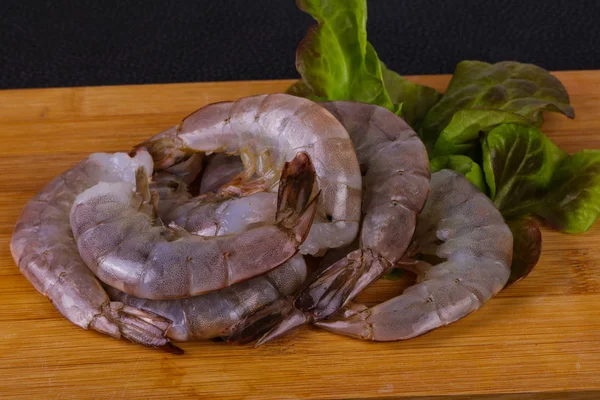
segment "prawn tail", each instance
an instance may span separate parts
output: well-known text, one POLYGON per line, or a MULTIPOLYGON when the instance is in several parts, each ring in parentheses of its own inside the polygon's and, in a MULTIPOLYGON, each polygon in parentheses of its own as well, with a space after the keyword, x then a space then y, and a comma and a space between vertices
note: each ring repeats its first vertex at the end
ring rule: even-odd
POLYGON ((374 333, 373 323, 370 320, 371 310, 365 306, 360 304, 352 304, 347 308, 343 309, 328 320, 318 321, 314 325, 320 328, 336 334, 349 336, 355 338, 365 340, 376 340, 374 333))
POLYGON ((369 250, 358 249, 350 253, 345 257, 321 271, 305 289, 300 293, 295 302, 295 307, 302 311, 311 315, 317 321, 327 318, 336 313, 363 290, 391 268, 391 264, 383 258, 374 256, 369 250))
MULTIPOLYGON (((252 341, 262 333, 267 332, 256 342, 256 347, 276 339, 280 338, 306 324, 315 323, 320 326, 319 321, 336 314, 336 318, 343 316, 342 320, 330 330, 344 332, 345 329, 359 337, 363 336, 369 326, 362 317, 365 311, 362 307, 350 304, 350 301, 391 267, 390 263, 383 259, 373 256, 371 252, 359 249, 352 252, 342 259, 323 270, 296 298, 291 306, 287 304, 277 310, 278 320, 273 324, 273 312, 271 316, 270 326, 261 326, 261 319, 257 316, 251 316, 246 326, 256 325, 262 328, 247 342, 252 341), (352 321, 345 321, 352 316, 352 321)), ((371 338, 368 333, 364 338, 371 338)), ((326 323, 323 328, 329 328, 326 323)))
POLYGON ((247 344, 259 340, 256 347, 269 340, 273 334, 285 328, 283 334, 309 321, 304 318, 304 315, 294 308, 292 298, 282 298, 271 303, 250 315, 229 329, 227 336, 223 338, 230 344, 247 344), (292 319, 292 326, 288 323, 292 319))
POLYGON ((120 302, 113 301, 102 306, 102 313, 94 318, 90 326, 94 330, 111 336, 117 338, 123 337, 131 341, 148 347, 160 349, 175 354, 183 354, 183 350, 172 344, 166 336, 167 331, 171 325, 171 321, 156 314, 128 306, 120 302))
POLYGON ((151 154, 154 162, 155 171, 164 170, 188 159, 191 151, 186 151, 186 147, 182 140, 177 137, 179 130, 179 126, 175 126, 166 130, 135 146, 129 154, 130 156, 134 156, 138 151, 145 150, 151 154))
POLYGON ((258 347, 268 342, 282 337, 296 330, 302 326, 314 322, 311 316, 293 307, 288 312, 280 322, 263 335, 256 343, 255 347, 258 347))
POLYGON ((316 211, 319 194, 313 196, 314 189, 316 185, 316 175, 314 167, 308 155, 300 151, 292 161, 285 163, 279 184, 276 217, 277 223, 293 232, 297 243, 302 243, 305 239, 312 224, 316 211))

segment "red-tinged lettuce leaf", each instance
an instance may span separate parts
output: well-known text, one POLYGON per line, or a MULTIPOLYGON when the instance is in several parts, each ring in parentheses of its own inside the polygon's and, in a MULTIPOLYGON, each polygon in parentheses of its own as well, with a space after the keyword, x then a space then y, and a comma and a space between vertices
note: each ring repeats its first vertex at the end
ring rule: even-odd
POLYGON ((310 28, 297 49, 296 58, 296 66, 304 84, 315 96, 329 100, 341 100, 358 101, 378 105, 397 113, 398 108, 391 100, 384 86, 381 63, 374 49, 367 40, 366 24, 367 16, 367 5, 365 0, 297 0, 297 6, 312 16, 319 23, 310 28))
POLYGON ((442 169, 450 169, 458 172, 462 174, 483 193, 486 193, 487 189, 485 183, 483 174, 480 166, 467 156, 461 155, 453 155, 449 156, 442 156, 434 158, 430 162, 430 170, 432 174, 442 169))
POLYGON ((542 125, 542 111, 552 111, 562 113, 570 118, 574 118, 574 110, 570 105, 567 91, 559 80, 544 69, 534 65, 508 61, 492 64, 476 61, 463 61, 458 64, 448 88, 441 99, 428 113, 422 125, 422 136, 427 145, 432 148, 439 135, 450 122, 455 113, 460 110, 467 109, 501 110, 521 115, 527 118, 533 125, 542 125))
POLYGON ((324 101, 327 99, 320 98, 314 94, 310 88, 302 80, 298 80, 291 85, 286 89, 285 93, 295 96, 306 98, 316 102, 320 101, 324 101))
POLYGON ((583 150, 568 157, 559 165, 551 180, 548 193, 535 207, 535 213, 543 217, 548 224, 557 230, 568 233, 579 233, 587 231, 600 216, 600 150, 583 150))
POLYGON ((546 194, 555 170, 568 155, 555 145, 541 132, 536 127, 511 124, 503 124, 491 130, 485 137, 482 144, 483 156, 483 169, 486 182, 490 190, 490 197, 503 215, 508 219, 529 213, 546 194))
POLYGON ((394 104, 402 106, 401 113, 402 118, 415 130, 418 131, 421 123, 430 109, 438 102, 442 95, 436 90, 430 87, 414 83, 404 78, 397 73, 389 69, 381 62, 384 84, 386 89, 391 100, 394 104))
POLYGON ((507 221, 507 223, 513 235, 513 256, 511 266, 511 273, 508 281, 505 287, 507 287, 526 277, 533 269, 538 262, 541 254, 542 246, 542 237, 538 222, 533 216, 524 216, 507 221))
POLYGON ((450 122, 443 130, 435 143, 432 155, 434 157, 448 155, 465 154, 479 144, 479 140, 481 132, 487 132, 497 126, 506 123, 512 123, 529 125, 529 121, 521 115, 510 112, 498 110, 468 109, 456 111, 450 122))

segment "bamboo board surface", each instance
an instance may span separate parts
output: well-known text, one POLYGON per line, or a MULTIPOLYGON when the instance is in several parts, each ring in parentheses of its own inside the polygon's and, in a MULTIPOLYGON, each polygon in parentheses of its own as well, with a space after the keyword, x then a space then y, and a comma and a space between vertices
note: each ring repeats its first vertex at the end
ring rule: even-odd
MULTIPOLYGON (((582 235, 566 235, 543 230, 543 252, 539 265, 529 277, 501 293, 481 310, 453 324, 407 342, 371 343, 342 337, 307 327, 281 340, 257 349, 212 342, 181 343, 186 355, 178 356, 162 353, 80 329, 61 317, 49 302, 33 288, 19 272, 9 252, 11 231, 24 205, 44 184, 92 152, 129 150, 131 146, 178 121, 192 111, 208 103, 234 99, 253 94, 283 91, 292 81, 265 81, 50 89, 0 90, 0 294, 0 399, 125 399, 242 398, 246 399, 349 398, 482 399, 599 399, 600 391, 600 223, 582 235)), ((548 114, 543 129, 553 141, 570 153, 585 148, 600 149, 600 71, 556 72, 567 88, 577 115, 574 121, 555 114, 548 114)), ((372 303, 399 293, 398 283, 382 281, 369 290, 362 299, 372 303)), ((445 90, 449 76, 420 76, 409 79, 445 90)))

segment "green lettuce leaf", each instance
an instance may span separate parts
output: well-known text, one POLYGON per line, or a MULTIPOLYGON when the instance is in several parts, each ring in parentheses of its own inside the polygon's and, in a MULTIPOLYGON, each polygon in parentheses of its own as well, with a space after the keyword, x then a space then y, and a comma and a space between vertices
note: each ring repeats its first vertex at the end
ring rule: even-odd
POLYGON ((600 150, 584 150, 569 156, 554 144, 535 127, 510 124, 504 124, 495 128, 488 133, 483 142, 483 167, 485 179, 490 191, 490 196, 501 213, 508 219, 531 213, 540 216, 551 226, 560 231, 570 233, 578 233, 587 231, 600 216, 600 150))
POLYGON ((428 113, 422 125, 422 136, 428 146, 432 148, 438 136, 449 123, 456 112, 463 109, 501 110, 521 115, 527 118, 532 124, 541 125, 543 111, 561 112, 570 118, 574 118, 574 112, 569 103, 568 93, 559 80, 553 76, 546 70, 534 65, 509 61, 492 64, 476 61, 463 61, 458 64, 447 90, 441 99, 428 113))
POLYGON ((306 35, 297 48, 296 59, 296 66, 305 87, 299 92, 312 93, 318 97, 328 100, 341 100, 358 101, 378 105, 397 113, 398 108, 391 100, 384 86, 381 63, 374 49, 368 41, 366 32, 367 6, 365 0, 297 0, 298 7, 312 16, 319 23, 310 28, 306 35))
POLYGON ((365 0, 297 0, 298 7, 309 14, 319 23, 315 26, 311 27, 297 49, 296 60, 296 67, 302 78, 287 89, 287 93, 319 101, 345 100, 362 102, 382 106, 403 117, 416 130, 429 110, 440 99, 441 94, 432 88, 410 82, 395 72, 390 70, 380 61, 374 48, 367 40, 366 24, 367 16, 367 5, 365 0))
POLYGON ((469 109, 456 111, 450 122, 443 130, 435 143, 432 155, 435 157, 438 156, 458 154, 466 154, 474 147, 479 144, 480 133, 489 131, 496 126, 506 123, 529 124, 527 118, 517 114, 505 111, 495 110, 469 109))
POLYGON ((482 144, 483 156, 483 169, 486 182, 490 190, 490 198, 505 217, 509 218, 522 215, 529 212, 546 192, 554 172, 561 161, 567 157, 566 153, 555 145, 541 132, 536 127, 512 124, 503 124, 491 130, 486 136, 482 144))
POLYGON ((413 129, 418 130, 421 123, 430 109, 438 102, 442 95, 436 90, 430 87, 414 83, 404 78, 397 73, 389 69, 381 62, 384 84, 391 100, 394 104, 402 106, 402 117, 413 129))
POLYGON ((480 166, 467 156, 461 155, 453 155, 449 156, 442 156, 434 158, 430 162, 430 170, 432 174, 442 169, 450 169, 458 172, 462 174, 472 183, 484 193, 486 193, 486 187, 483 174, 480 166))
POLYGON ((535 212, 546 220, 548 224, 558 230, 569 233, 579 233, 587 231, 600 216, 600 150, 584 150, 570 156, 559 165, 551 180, 549 193, 536 205, 535 212))
POLYGON ((511 273, 508 281, 505 287, 513 284, 526 277, 533 269, 537 263, 540 257, 542 248, 542 237, 538 222, 533 216, 524 216, 507 221, 507 223, 513 235, 513 256, 511 266, 511 273))

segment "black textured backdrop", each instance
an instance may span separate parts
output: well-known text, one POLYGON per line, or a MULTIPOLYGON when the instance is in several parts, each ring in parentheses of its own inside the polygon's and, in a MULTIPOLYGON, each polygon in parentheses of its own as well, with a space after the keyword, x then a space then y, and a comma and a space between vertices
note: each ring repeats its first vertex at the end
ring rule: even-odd
MULTIPOLYGON (((32 0, 0 0, 0 88, 13 88, 259 79, 292 78, 297 76, 294 63, 296 46, 313 20, 297 9, 294 0, 173 0, 169 1, 115 0, 40 1, 32 0)), ((503 0, 369 0, 369 37, 384 62, 402 74, 451 73, 457 61, 464 59, 476 59, 488 61, 515 60, 535 63, 551 70, 600 69, 599 0, 503 0)))

